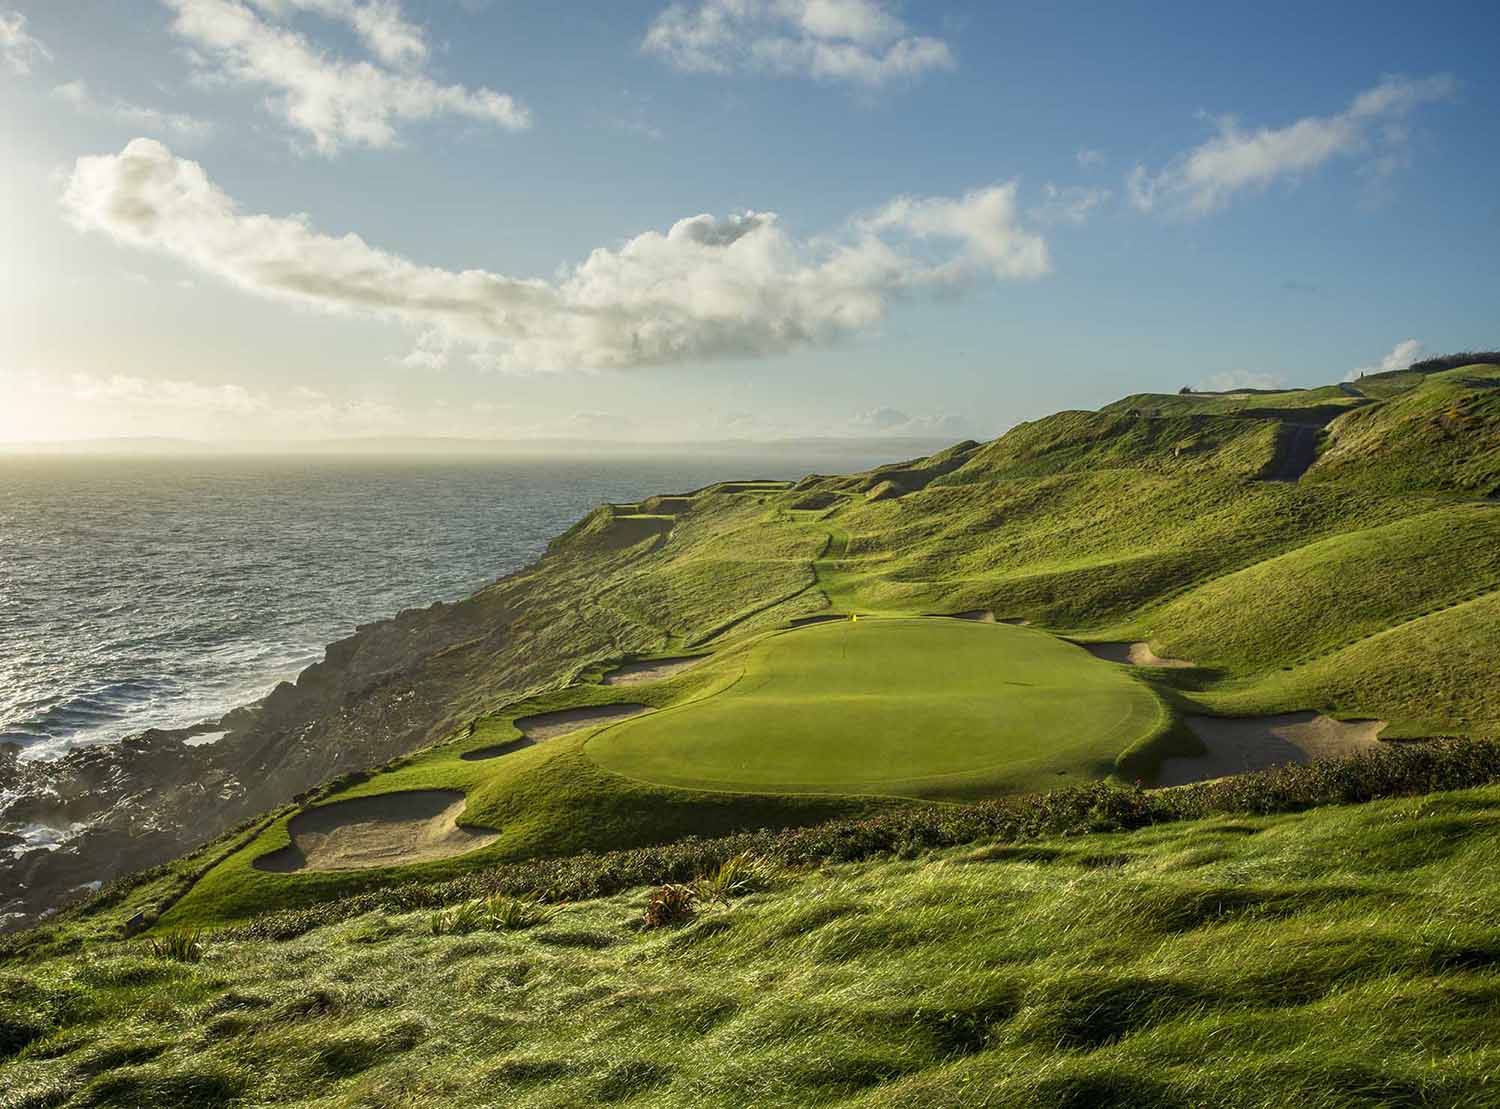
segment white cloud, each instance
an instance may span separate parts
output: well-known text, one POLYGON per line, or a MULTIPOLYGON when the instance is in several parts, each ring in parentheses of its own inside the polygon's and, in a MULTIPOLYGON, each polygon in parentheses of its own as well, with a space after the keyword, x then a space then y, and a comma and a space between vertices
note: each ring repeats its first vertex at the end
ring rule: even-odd
POLYGON ((1198 392, 1225 392, 1243 389, 1270 390, 1283 390, 1289 387, 1283 375, 1237 369, 1210 376, 1193 388, 1198 392))
POLYGON ((900 231, 921 239, 933 238, 959 243, 964 253, 934 267, 930 277, 960 278, 977 265, 1002 278, 1025 278, 1043 275, 1051 269, 1045 238, 1020 226, 1018 219, 1015 181, 972 192, 959 199, 899 197, 860 225, 872 233, 900 231))
POLYGON ((1095 149, 1081 148, 1076 153, 1076 159, 1080 167, 1085 168, 1097 167, 1104 164, 1107 159, 1103 152, 1095 149))
POLYGON ((405 19, 398 0, 265 0, 250 0, 256 7, 274 17, 284 19, 288 12, 296 10, 314 13, 346 24, 355 32, 367 49, 389 65, 419 65, 427 60, 429 52, 425 29, 405 19))
POLYGON ((202 139, 213 132, 213 124, 188 114, 162 111, 133 104, 118 98, 102 101, 95 97, 84 81, 79 80, 55 87, 52 94, 68 103, 82 114, 109 119, 157 131, 169 131, 182 138, 191 140, 202 139))
MULTIPOLYGON (((665 233, 647 231, 615 248, 600 248, 553 281, 517 278, 478 269, 454 271, 425 266, 374 247, 353 233, 338 238, 317 232, 306 218, 246 214, 192 161, 177 158, 158 141, 136 138, 118 155, 79 158, 63 195, 64 208, 77 228, 104 232, 124 244, 166 253, 251 293, 328 311, 397 320, 463 346, 484 362, 510 371, 627 367, 775 353, 869 329, 882 319, 892 299, 908 291, 957 288, 985 277, 1024 278, 1048 272, 1046 241, 1017 221, 1014 183, 980 190, 959 199, 900 198, 839 236, 797 241, 773 214, 750 212, 718 219, 704 214, 680 220, 665 233), (930 257, 918 257, 910 248, 921 245, 930 257)), ((426 339, 418 352, 445 349, 426 339)))
POLYGON ((913 34, 882 0, 704 0, 697 5, 672 3, 653 20, 642 46, 683 70, 702 72, 763 71, 875 87, 897 79, 917 77, 930 70, 954 68, 954 58, 945 40, 913 34))
POLYGON ((1400 164, 1395 154, 1405 140, 1405 119, 1418 105, 1451 97, 1456 86, 1451 77, 1443 75, 1420 80, 1387 76, 1379 85, 1356 96, 1347 109, 1334 115, 1305 117, 1283 128, 1243 129, 1233 117, 1217 118, 1217 136, 1183 154, 1154 175, 1138 163, 1127 177, 1127 190, 1133 204, 1144 212, 1163 206, 1198 216, 1224 207, 1234 195, 1248 188, 1267 188, 1272 182, 1315 170, 1336 157, 1368 156, 1367 165, 1385 173, 1400 164))
POLYGON ((1407 339, 1396 344, 1378 363, 1353 369, 1346 374, 1344 381, 1354 381, 1363 375, 1405 370, 1414 362, 1419 360, 1424 352, 1424 344, 1416 339, 1407 339))
POLYGON ((51 60, 52 56, 44 44, 26 30, 27 19, 24 14, 13 11, 0 11, 0 60, 6 68, 19 75, 28 75, 36 62, 51 60))
POLYGON ((1109 201, 1112 195, 1109 190, 1076 186, 1060 187, 1050 183, 1044 186, 1045 199, 1043 203, 1030 209, 1029 216, 1034 222, 1045 225, 1060 224, 1083 225, 1093 211, 1109 201))
MULTIPOLYGON (((454 114, 518 131, 529 126, 529 112, 510 97, 487 88, 442 85, 409 68, 397 71, 366 61, 350 62, 328 55, 295 30, 267 22, 241 0, 162 0, 176 13, 171 29, 193 47, 205 79, 272 89, 269 107, 294 128, 310 136, 319 151, 330 156, 347 144, 383 148, 397 142, 397 124, 454 114)), ((346 18, 383 59, 411 63, 425 56, 425 43, 392 3, 355 4, 346 0, 255 0, 258 8, 272 14, 300 8, 346 18)))

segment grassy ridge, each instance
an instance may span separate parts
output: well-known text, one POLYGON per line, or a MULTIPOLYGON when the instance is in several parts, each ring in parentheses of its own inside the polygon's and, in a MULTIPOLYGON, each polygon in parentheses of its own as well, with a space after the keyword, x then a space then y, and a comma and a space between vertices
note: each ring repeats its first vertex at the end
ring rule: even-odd
POLYGON ((769 887, 704 910, 679 928, 640 931, 646 889, 567 905, 560 916, 528 929, 433 935, 433 911, 376 911, 284 940, 210 938, 200 962, 154 957, 140 941, 97 945, 85 955, 48 957, 0 974, 8 1061, 0 1063, 0 1084, 18 1104, 217 1104, 234 1097, 254 1103, 565 1106, 637 1098, 655 1105, 791 1104, 1065 1106, 1105 1104, 1242 1106, 1489 1103, 1500 1040, 1500 948, 1481 908, 1500 895, 1500 789, 1491 787, 1290 815, 1224 817, 1021 844, 986 844, 772 876, 769 887))

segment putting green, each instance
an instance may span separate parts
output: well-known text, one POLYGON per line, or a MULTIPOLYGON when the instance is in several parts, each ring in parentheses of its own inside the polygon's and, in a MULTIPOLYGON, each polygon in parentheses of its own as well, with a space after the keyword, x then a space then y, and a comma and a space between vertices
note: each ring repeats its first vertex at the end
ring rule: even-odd
POLYGON ((1165 723, 1165 709, 1152 692, 1122 668, 1097 660, 1081 648, 1028 628, 941 618, 841 620, 769 636, 733 659, 740 676, 714 695, 611 727, 590 739, 585 750, 600 767, 638 780, 679 787, 766 793, 850 793, 964 797, 1054 787, 1063 775, 1094 777, 1109 774, 1120 751, 1165 723))

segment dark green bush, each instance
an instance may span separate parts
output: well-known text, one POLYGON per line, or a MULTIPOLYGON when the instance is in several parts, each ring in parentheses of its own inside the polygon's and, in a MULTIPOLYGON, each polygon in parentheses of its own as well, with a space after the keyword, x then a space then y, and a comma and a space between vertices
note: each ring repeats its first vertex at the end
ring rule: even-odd
POLYGON ((1220 814, 1267 814, 1475 787, 1500 780, 1500 743, 1487 740, 1444 739, 1420 743, 1402 743, 1339 760, 1289 766, 1167 790, 1151 791, 1100 782, 1038 794, 970 804, 915 805, 862 818, 836 820, 798 829, 743 832, 715 839, 689 838, 656 847, 504 864, 438 883, 411 882, 361 893, 305 909, 276 912, 227 929, 227 937, 289 940, 319 926, 379 910, 394 912, 441 908, 466 900, 500 894, 523 896, 542 890, 541 899, 554 902, 606 896, 636 886, 689 883, 718 871, 728 861, 747 852, 768 864, 795 867, 860 860, 904 851, 941 849, 980 841, 1018 842, 1036 838, 1120 831, 1220 814))

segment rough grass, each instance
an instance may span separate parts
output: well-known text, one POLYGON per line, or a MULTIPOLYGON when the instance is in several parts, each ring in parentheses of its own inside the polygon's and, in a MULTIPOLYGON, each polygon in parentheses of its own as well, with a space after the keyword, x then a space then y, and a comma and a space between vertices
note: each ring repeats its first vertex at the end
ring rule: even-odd
POLYGON ((782 875, 757 892, 737 891, 665 928, 642 929, 650 886, 565 906, 555 919, 524 930, 432 934, 429 911, 371 913, 281 941, 220 936, 193 965, 155 959, 136 941, 95 944, 82 954, 39 959, 0 980, 9 1034, 0 1079, 8 1105, 143 1104, 579 1105, 627 1101, 655 1105, 1218 1105, 1235 1107, 1490 1104, 1500 1048, 1500 942, 1487 908, 1500 898, 1500 788, 1493 787, 1287 815, 1222 817, 1008 847, 976 845, 782 875))

